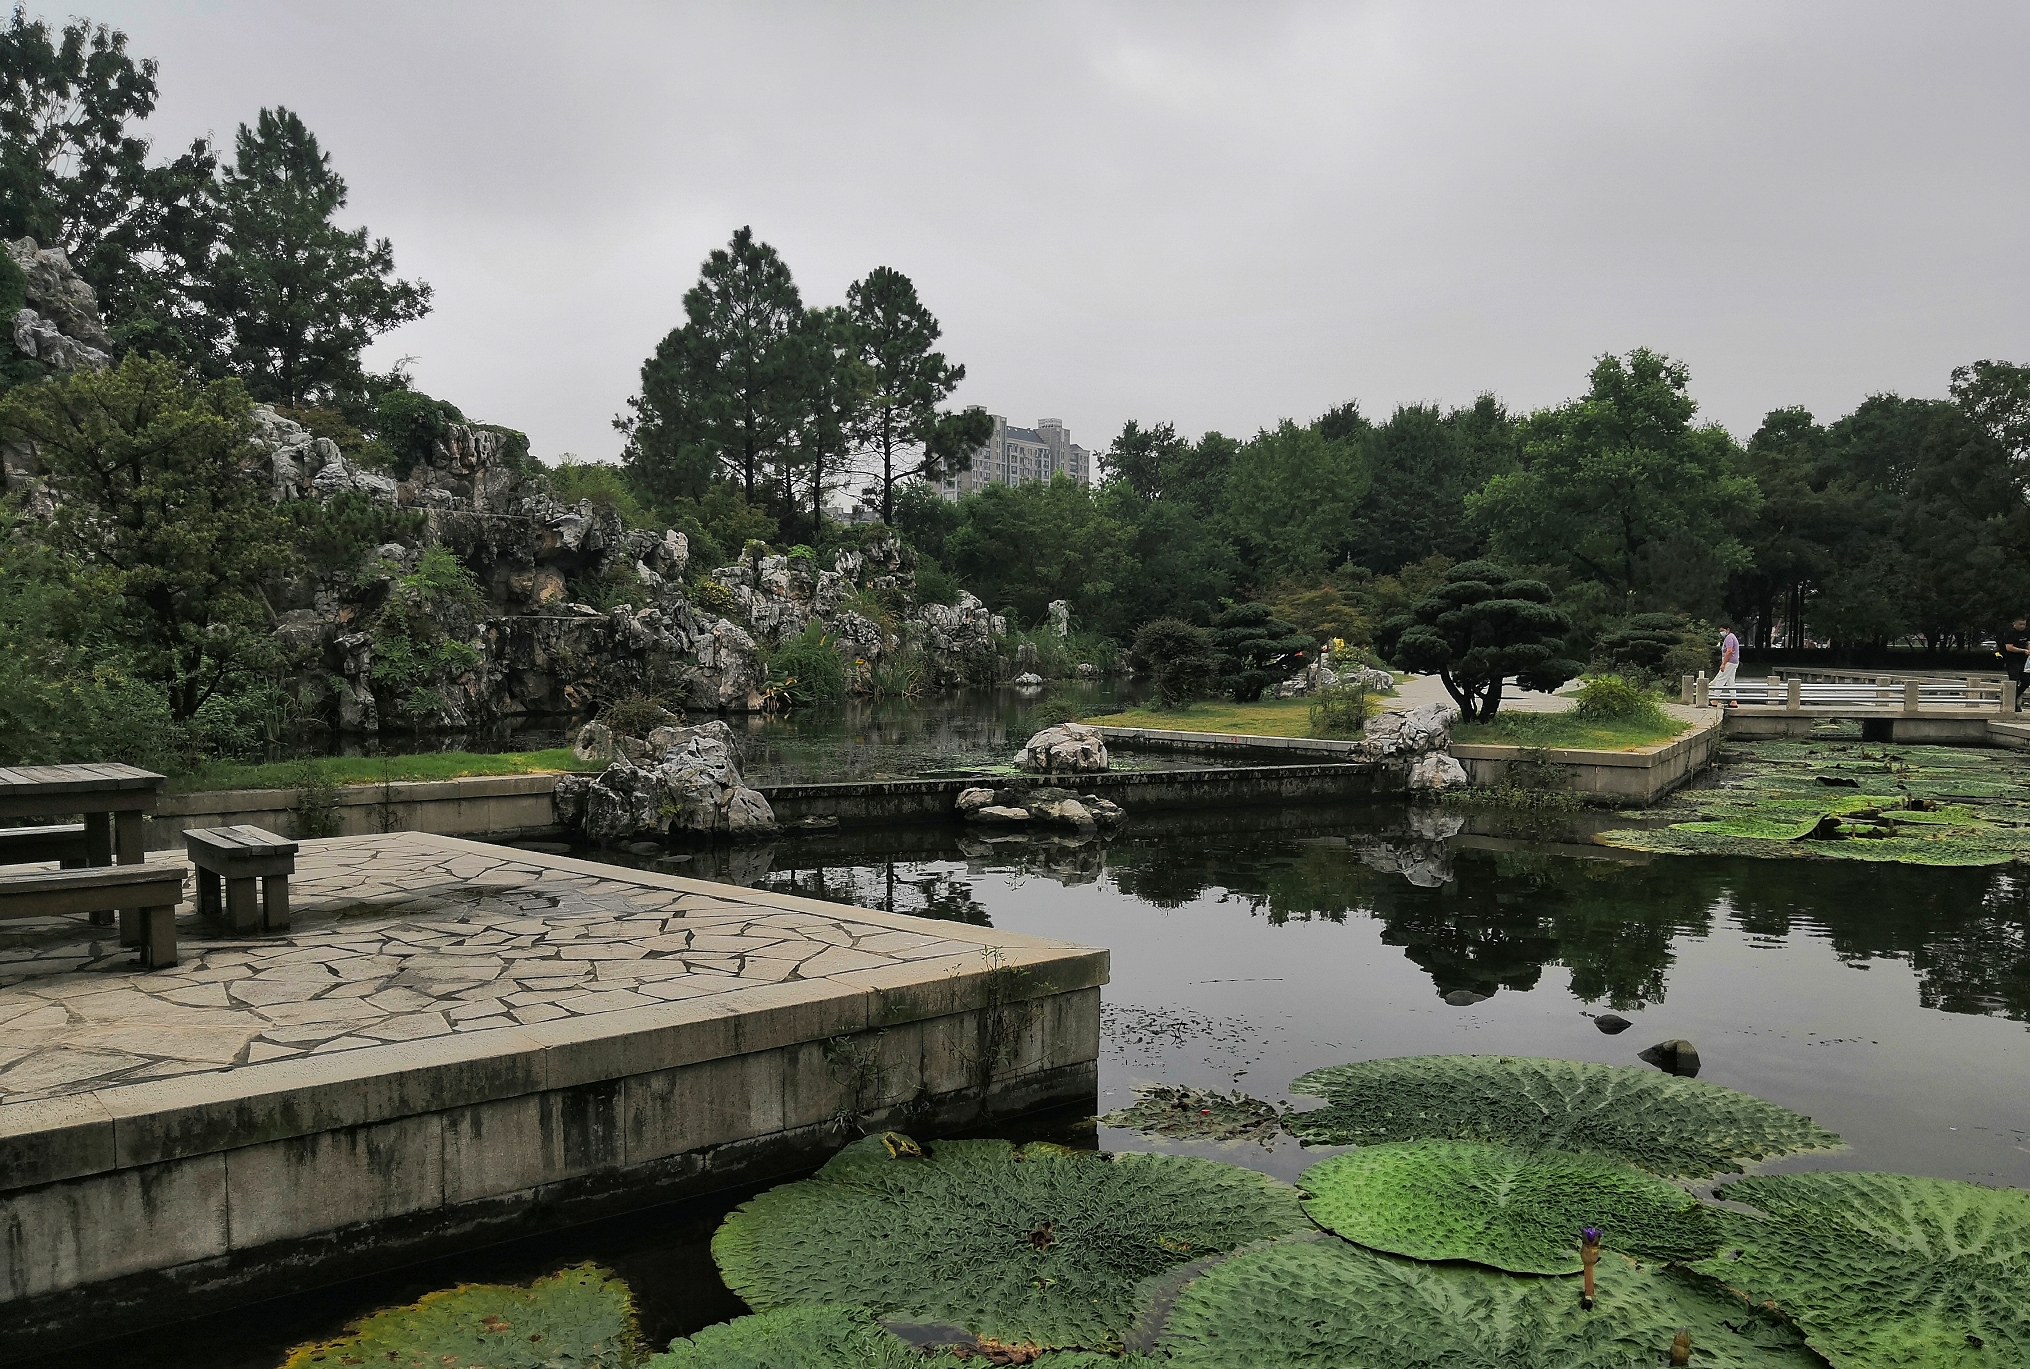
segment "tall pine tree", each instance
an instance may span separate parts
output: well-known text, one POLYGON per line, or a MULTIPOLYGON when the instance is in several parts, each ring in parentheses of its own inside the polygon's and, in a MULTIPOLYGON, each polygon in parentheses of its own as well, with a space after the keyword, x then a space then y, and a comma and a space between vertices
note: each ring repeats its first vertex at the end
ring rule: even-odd
POLYGON ((941 334, 940 324, 919 299, 911 279, 890 267, 879 267, 848 288, 847 301, 858 339, 859 356, 871 376, 872 393, 857 435, 877 467, 883 522, 893 526, 895 486, 914 477, 934 482, 970 467, 971 454, 992 435, 991 419, 982 411, 942 412, 937 408, 966 376, 964 366, 951 364, 934 346, 941 334))

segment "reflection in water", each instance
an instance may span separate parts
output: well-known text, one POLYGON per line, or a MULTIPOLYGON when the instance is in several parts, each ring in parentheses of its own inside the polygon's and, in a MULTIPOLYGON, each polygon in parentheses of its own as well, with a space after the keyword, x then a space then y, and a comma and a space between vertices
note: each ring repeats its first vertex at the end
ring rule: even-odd
POLYGON ((1797 934, 1824 938, 1844 961, 1903 960, 1915 971, 1920 1007, 2030 1020, 2030 887, 2017 875, 1989 870, 1677 858, 1627 861, 1604 849, 1584 860, 1557 853, 1587 851, 1575 842, 1546 846, 1507 840, 1443 810, 1366 809, 1335 813, 1227 815, 1223 832, 1207 832, 1205 820, 1147 818, 1111 844, 1067 835, 975 834, 939 828, 843 834, 700 854, 685 873, 899 912, 989 925, 994 906, 973 887, 986 874, 1012 889, 1037 878, 1067 887, 1094 884, 1154 909, 1179 909, 1203 902, 1238 908, 1270 925, 1373 918, 1381 938, 1426 974, 1435 993, 1529 991, 1550 965, 1564 967, 1575 998, 1621 1011, 1664 1003, 1679 945, 1727 925, 1771 945, 1797 934))

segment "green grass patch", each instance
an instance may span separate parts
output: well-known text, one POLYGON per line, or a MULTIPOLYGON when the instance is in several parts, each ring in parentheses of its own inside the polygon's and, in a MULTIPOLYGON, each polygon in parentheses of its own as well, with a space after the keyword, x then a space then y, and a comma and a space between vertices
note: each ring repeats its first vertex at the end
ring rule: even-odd
POLYGON ((1669 741, 1685 732, 1692 724, 1660 713, 1656 717, 1606 718, 1584 716, 1575 711, 1559 713, 1503 712, 1490 722, 1454 725, 1452 739, 1461 743, 1515 745, 1530 747, 1625 751, 1669 741))
MULTIPOLYGON (((508 753, 439 752, 389 757, 320 757, 307 760, 323 782, 338 786, 378 784, 385 782, 432 781, 478 776, 596 770, 604 767, 579 761, 570 748, 556 748, 532 752, 508 753)), ((303 759, 260 765, 214 764, 170 780, 164 791, 175 793, 239 789, 293 789, 303 787, 303 759)))
POLYGON ((1198 701, 1170 711, 1140 707, 1082 721, 1099 726, 1197 732, 1228 733, 1293 738, 1312 737, 1312 701, 1304 696, 1290 699, 1267 699, 1245 704, 1228 701, 1198 701))

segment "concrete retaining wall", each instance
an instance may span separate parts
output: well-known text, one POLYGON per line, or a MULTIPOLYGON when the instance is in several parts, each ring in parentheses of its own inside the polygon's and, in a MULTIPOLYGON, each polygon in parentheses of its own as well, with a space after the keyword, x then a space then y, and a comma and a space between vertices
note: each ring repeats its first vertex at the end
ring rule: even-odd
POLYGON ((1519 760, 1539 758, 1562 766, 1574 790, 1582 795, 1621 805, 1647 805, 1660 799, 1704 768, 1721 742, 1723 729, 1720 709, 1708 709, 1691 731, 1668 742, 1626 751, 1604 751, 1570 748, 1549 748, 1539 751, 1512 746, 1454 742, 1450 753, 1465 767, 1474 785, 1497 786, 1504 782, 1510 766, 1519 760))
POLYGON ((1861 724, 1864 738, 1869 741, 1975 745, 1989 744, 1993 739, 1994 713, 1965 711, 1904 713, 1884 710, 1874 715, 1834 709, 1789 712, 1755 709, 1727 709, 1726 735, 1746 739, 1809 738, 1818 724, 1829 721, 1855 721, 1861 724))
MULTIPOLYGON (((327 835, 348 836, 403 831, 510 840, 556 833, 551 797, 558 777, 554 774, 529 774, 339 787, 336 794, 336 830, 327 835)), ((198 792, 164 795, 146 831, 149 849, 182 849, 185 828, 248 824, 286 835, 297 835, 298 790, 271 789, 198 792)))

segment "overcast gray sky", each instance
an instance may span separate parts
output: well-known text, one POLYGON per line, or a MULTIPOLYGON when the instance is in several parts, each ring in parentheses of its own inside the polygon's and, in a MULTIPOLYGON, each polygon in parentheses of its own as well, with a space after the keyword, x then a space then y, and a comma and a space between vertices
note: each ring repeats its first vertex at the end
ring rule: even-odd
POLYGON ((1466 402, 1485 389, 1524 409, 1578 393, 1593 355, 1650 344, 1688 362, 1702 410, 1745 439, 1768 408, 1801 403, 1829 419, 1876 391, 1942 395, 1951 366, 1987 356, 2030 361, 2030 5, 2017 3, 1177 4, 575 4, 70 1, 160 60, 159 149, 208 129, 226 138, 263 105, 288 104, 315 130, 353 191, 344 219, 393 238, 400 271, 436 287, 435 313, 376 344, 375 364, 413 354, 418 384, 477 417, 526 429, 539 455, 615 456, 610 426, 707 253, 745 223, 783 252, 810 304, 840 301, 847 283, 880 264, 911 275, 969 376, 958 397, 1025 423, 1053 415, 1098 449, 1130 418, 1242 435, 1355 398, 1376 417, 1407 401, 1466 402))

